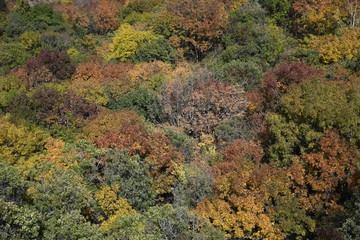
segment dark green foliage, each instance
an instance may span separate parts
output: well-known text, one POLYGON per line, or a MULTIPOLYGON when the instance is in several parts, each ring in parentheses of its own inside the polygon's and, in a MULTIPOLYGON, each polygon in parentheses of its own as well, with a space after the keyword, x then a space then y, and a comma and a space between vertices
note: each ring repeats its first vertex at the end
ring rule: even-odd
POLYGON ((339 230, 343 233, 344 239, 344 240, 348 240, 359 239, 360 237, 360 207, 359 196, 348 210, 349 210, 349 216, 342 225, 340 229, 339 230))
POLYGON ((60 13, 55 12, 50 5, 42 4, 37 4, 33 7, 28 7, 24 6, 13 9, 9 14, 4 32, 7 37, 17 37, 23 33, 29 31, 33 31, 42 32, 46 31, 63 32, 70 30, 70 28, 65 22, 60 13))
POLYGON ((54 216, 60 217, 59 216, 64 213, 70 213, 76 210, 83 210, 90 207, 93 201, 91 193, 82 182, 81 177, 77 175, 75 171, 69 170, 62 170, 54 174, 55 175, 50 179, 43 179, 34 186, 34 191, 33 196, 34 200, 34 206, 41 212, 46 216, 50 218, 54 216))
POLYGON ((95 189, 100 184, 105 183, 110 186, 116 184, 119 186, 118 197, 126 198, 130 205, 139 211, 145 211, 151 206, 155 204, 156 196, 155 192, 151 189, 152 181, 153 181, 150 176, 150 170, 151 164, 137 155, 131 156, 124 150, 118 150, 114 149, 104 150, 96 149, 95 145, 89 143, 83 140, 80 140, 69 146, 68 151, 75 151, 78 153, 74 157, 79 163, 79 170, 84 180, 91 188, 95 189))
POLYGON ((143 47, 138 50, 132 58, 133 59, 132 61, 136 63, 143 62, 150 62, 158 60, 161 61, 169 63, 175 63, 176 57, 176 53, 174 49, 170 45, 169 41, 163 38, 159 38, 155 40, 150 42, 145 43, 143 47))
POLYGON ((9 72, 12 68, 20 67, 24 64, 27 59, 31 57, 31 56, 21 44, 17 43, 0 43, 0 75, 4 75, 9 72))
POLYGON ((224 64, 221 69, 222 77, 227 80, 238 84, 242 87, 247 91, 252 89, 256 87, 260 82, 260 80, 262 76, 262 68, 257 64, 253 62, 249 61, 234 60, 224 64))
POLYGON ((4 108, 8 107, 10 102, 18 95, 24 90, 24 86, 15 76, 11 75, 6 75, 8 76, 0 76, 0 109, 4 110, 4 108))
POLYGON ((42 220, 41 215, 37 211, 30 207, 26 206, 18 206, 11 202, 7 202, 0 198, 0 238, 3 239, 41 239, 41 230, 42 220))
POLYGON ((271 217, 274 222, 278 223, 284 233, 290 238, 294 239, 306 236, 308 229, 312 229, 314 225, 314 221, 307 215, 305 210, 301 208, 298 199, 290 196, 278 196, 275 202, 275 206, 270 210, 271 214, 270 213, 271 217))
POLYGON ((156 1, 146 0, 135 0, 130 2, 121 10, 120 14, 121 18, 124 18, 128 16, 129 14, 134 13, 138 13, 151 12, 152 10, 156 5, 156 1))
POLYGON ((268 21, 266 17, 265 12, 258 3, 250 1, 242 7, 231 12, 229 18, 229 29, 223 38, 224 43, 227 48, 222 55, 231 55, 232 60, 238 59, 243 60, 248 57, 255 57, 266 60, 267 63, 271 64, 275 62, 284 51, 288 49, 291 42, 291 39, 286 36, 281 28, 275 26, 268 21))
POLYGON ((52 51, 65 51, 71 47, 74 43, 74 41, 69 34, 49 31, 42 34, 40 38, 40 42, 43 49, 48 49, 52 51))
POLYGON ((196 141, 195 139, 190 137, 184 133, 179 132, 170 128, 165 129, 165 134, 169 139, 172 145, 176 147, 180 152, 182 152, 185 158, 190 159, 192 158, 196 147, 196 141))
POLYGON ((27 184, 25 180, 19 175, 15 167, 9 165, 3 162, 0 162, 0 198, 1 198, 5 201, 9 202, 9 201, 17 203, 21 203, 23 201, 26 189, 27 189, 27 184))
POLYGON ((73 239, 86 240, 95 240, 102 239, 101 233, 96 226, 94 226, 89 222, 87 222, 85 218, 81 215, 79 210, 75 210, 68 213, 64 214, 59 217, 55 217, 51 218, 45 222, 44 239, 50 240, 57 239, 69 240, 73 239))
POLYGON ((0 12, 6 12, 7 11, 7 7, 6 2, 5 0, 0 0, 0 12))
POLYGON ((139 114, 154 122, 161 122, 165 119, 165 115, 162 110, 162 107, 156 94, 152 92, 145 88, 138 88, 126 94, 119 99, 115 100, 111 100, 108 105, 110 109, 114 110, 125 109, 134 110, 139 114))
POLYGON ((254 137, 255 136, 254 127, 255 129, 255 124, 251 122, 252 121, 245 116, 240 118, 235 116, 233 117, 232 117, 228 120, 222 121, 215 129, 215 135, 217 140, 220 145, 229 143, 239 138, 246 139, 250 139, 254 137))
POLYGON ((207 224, 200 221, 192 214, 188 212, 186 208, 174 208, 168 204, 167 205, 152 207, 145 213, 143 215, 137 214, 121 218, 110 228, 110 239, 143 239, 156 240, 160 239, 185 240, 196 240, 200 239, 215 240, 225 240, 224 235, 207 224))
POLYGON ((105 181, 110 184, 119 184, 119 196, 127 199, 131 206, 138 210, 143 211, 154 204, 156 195, 154 191, 151 188, 152 180, 150 177, 150 164, 136 155, 137 156, 130 157, 125 151, 109 150, 103 157, 107 163, 104 168, 104 173, 105 181))
POLYGON ((290 15, 289 15, 291 7, 291 1, 285 0, 259 0, 259 3, 267 10, 270 15, 276 22, 278 24, 282 26, 289 26, 291 23, 290 15))
POLYGON ((212 185, 214 184, 213 177, 208 166, 200 163, 195 163, 191 164, 184 165, 185 176, 185 180, 179 183, 173 191, 174 195, 174 206, 181 206, 186 207, 190 209, 194 208, 200 202, 204 199, 211 196, 213 192, 212 185))
POLYGON ((318 51, 313 49, 309 49, 299 48, 295 50, 295 51, 291 56, 290 54, 289 60, 292 60, 294 57, 294 60, 298 59, 304 61, 309 65, 311 66, 316 65, 320 63, 320 56, 318 51))

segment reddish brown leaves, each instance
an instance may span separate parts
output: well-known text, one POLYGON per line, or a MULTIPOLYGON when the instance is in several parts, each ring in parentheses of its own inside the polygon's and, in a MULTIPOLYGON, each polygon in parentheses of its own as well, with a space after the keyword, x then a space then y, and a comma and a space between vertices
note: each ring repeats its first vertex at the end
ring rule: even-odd
POLYGON ((226 22, 226 13, 224 1, 214 0, 182 0, 178 1, 169 1, 168 7, 168 11, 173 15, 177 17, 183 27, 188 31, 189 35, 185 40, 192 44, 201 51, 204 52, 211 48, 222 35, 224 26, 226 22))
POLYGON ((214 129, 220 122, 229 118, 234 115, 241 116, 246 106, 246 102, 243 89, 239 88, 235 85, 215 80, 208 80, 199 83, 188 81, 190 82, 181 82, 179 81, 169 85, 164 94, 163 101, 165 106, 165 110, 171 117, 175 118, 176 124, 180 125, 196 136, 202 133, 212 133, 214 129))
POLYGON ((306 208, 313 210, 324 208, 335 208, 339 207, 338 203, 341 193, 339 187, 344 184, 349 183, 353 180, 352 176, 356 173, 356 164, 359 158, 359 151, 354 147, 349 147, 347 143, 342 139, 339 136, 335 131, 327 131, 319 143, 320 150, 314 153, 306 154, 302 156, 304 164, 294 163, 290 169, 290 175, 294 180, 296 184, 295 191, 299 196, 306 208))

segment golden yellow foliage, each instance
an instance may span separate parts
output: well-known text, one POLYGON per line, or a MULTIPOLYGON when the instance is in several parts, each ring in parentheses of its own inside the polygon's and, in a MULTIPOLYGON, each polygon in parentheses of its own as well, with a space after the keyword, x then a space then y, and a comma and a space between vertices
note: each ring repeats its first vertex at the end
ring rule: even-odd
POLYGON ((115 59, 123 62, 128 61, 133 54, 147 42, 151 42, 159 37, 150 30, 144 31, 138 30, 134 28, 129 24, 122 24, 116 32, 115 36, 114 36, 112 44, 110 44, 110 54, 104 57, 108 60, 115 59))
POLYGON ((335 63, 342 59, 346 59, 350 60, 354 58, 359 53, 360 45, 360 28, 346 28, 341 30, 341 35, 335 35, 331 34, 322 36, 312 36, 306 40, 306 44, 308 48, 317 49, 319 52, 321 58, 324 63, 335 63))
POLYGON ((44 133, 40 131, 31 132, 24 127, 15 125, 7 122, 3 119, 0 119, 0 161, 4 161, 8 163, 13 165, 20 164, 26 164, 27 160, 32 157, 38 156, 44 149, 45 139, 46 138, 44 133))
POLYGON ((110 227, 112 223, 120 217, 125 216, 137 213, 129 204, 125 198, 119 198, 117 195, 120 187, 116 184, 112 185, 113 186, 104 185, 100 190, 95 193, 95 197, 99 204, 105 215, 108 219, 103 222, 101 227, 106 230, 110 227))

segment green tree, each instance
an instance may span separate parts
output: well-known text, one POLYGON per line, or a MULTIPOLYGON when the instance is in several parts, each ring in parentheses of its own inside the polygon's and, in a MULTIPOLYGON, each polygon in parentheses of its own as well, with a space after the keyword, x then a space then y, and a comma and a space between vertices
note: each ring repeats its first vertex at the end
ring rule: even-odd
POLYGON ((4 75, 9 72, 12 68, 20 67, 24 64, 27 59, 31 57, 31 56, 26 50, 26 49, 22 44, 18 43, 0 43, 0 75, 4 75))
POLYGON ((21 177, 16 169, 16 168, 3 162, 0 162, 0 186, 1 184, 0 193, 0 198, 1 198, 5 201, 9 202, 22 203, 23 200, 25 196, 26 189, 28 188, 28 184, 22 176, 21 177))
POLYGON ((27 206, 18 206, 11 202, 7 202, 0 198, 0 239, 41 239, 42 218, 41 214, 31 207, 27 206))
POLYGON ((70 212, 62 214, 59 216, 48 219, 45 223, 44 235, 43 239, 49 240, 58 239, 69 240, 73 239, 84 240, 95 240, 102 239, 102 234, 100 230, 94 225, 89 222, 80 214, 80 210, 75 210, 70 212))

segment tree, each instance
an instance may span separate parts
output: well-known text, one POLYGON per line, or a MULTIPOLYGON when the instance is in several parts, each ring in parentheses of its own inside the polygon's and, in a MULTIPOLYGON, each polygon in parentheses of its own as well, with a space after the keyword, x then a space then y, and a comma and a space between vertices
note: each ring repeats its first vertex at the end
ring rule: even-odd
POLYGON ((132 57, 132 61, 136 63, 143 62, 164 61, 162 62, 170 63, 174 64, 176 59, 176 53, 172 46, 171 46, 169 41, 166 39, 161 37, 157 39, 154 39, 156 40, 150 42, 146 42, 142 47, 143 48, 138 49, 134 56, 132 57))
POLYGON ((16 76, 12 75, 9 75, 5 76, 0 76, 0 107, 3 111, 7 107, 8 107, 11 101, 24 90, 24 86, 22 83, 16 76))
POLYGON ((159 38, 159 37, 150 30, 144 31, 138 30, 128 24, 122 24, 116 32, 115 36, 114 36, 112 44, 110 46, 110 54, 104 57, 108 60, 114 59, 123 62, 129 61, 133 55, 147 43, 147 42, 151 42, 159 38))
POLYGON ((38 69, 42 67, 45 67, 57 78, 53 81, 60 80, 64 80, 70 78, 75 71, 75 63, 71 60, 66 52, 62 52, 58 51, 54 52, 50 52, 49 50, 42 50, 36 58, 31 59, 26 63, 25 68, 28 74, 33 74, 34 70, 38 69))
POLYGON ((251 104, 257 105, 258 110, 267 111, 265 110, 277 111, 281 105, 280 101, 280 97, 288 91, 290 86, 302 83, 308 79, 312 78, 316 76, 319 76, 323 73, 308 65, 304 62, 300 61, 301 62, 295 62, 280 64, 276 65, 273 69, 270 69, 265 73, 264 80, 259 87, 257 94, 258 98, 253 100, 251 104))
POLYGON ((109 104, 109 101, 114 100, 133 89, 136 83, 131 80, 128 76, 128 73, 132 68, 131 64, 125 63, 102 63, 95 61, 91 62, 84 62, 77 65, 76 71, 72 77, 72 81, 70 87, 75 93, 91 102, 103 105, 109 104))
POLYGON ((17 126, 13 124, 7 122, 3 119, 1 119, 0 124, 0 160, 6 162, 11 165, 19 165, 26 164, 29 159, 33 157, 38 156, 44 149, 45 142, 46 136, 43 132, 39 131, 31 131, 26 128, 22 126, 17 126))
POLYGON ((342 25, 347 22, 353 27, 357 24, 356 18, 355 16, 359 14, 356 6, 358 1, 327 0, 317 1, 299 0, 293 2, 292 6, 295 11, 299 16, 296 21, 301 30, 306 33, 325 34, 334 33, 334 31, 342 25))
POLYGON ((218 1, 212 0, 208 1, 204 0, 182 0, 180 1, 169 1, 167 5, 167 11, 176 18, 187 32, 185 36, 185 41, 191 44, 195 48, 196 58, 197 60, 201 55, 201 53, 213 48, 219 41, 225 27, 227 10, 226 1, 218 1))
POLYGON ((116 101, 112 102, 110 106, 111 109, 126 109, 136 111, 139 115, 143 116, 153 122, 163 122, 165 117, 158 96, 151 92, 145 88, 138 88, 126 94, 116 101))
POLYGON ((4 201, 9 202, 13 202, 17 204, 21 204, 23 202, 25 195, 25 193, 28 187, 28 184, 22 176, 20 176, 16 168, 10 165, 5 162, 0 162, 0 182, 1 186, 0 191, 0 198, 4 201))
POLYGON ((112 185, 119 185, 118 196, 126 199, 132 207, 139 211, 145 211, 149 207, 155 204, 155 200, 156 195, 152 187, 151 189, 153 181, 150 176, 150 169, 151 165, 148 161, 141 159, 138 155, 130 156, 124 151, 109 149, 104 157, 106 162, 104 169, 105 182, 112 185))
POLYGON ((328 81, 315 78, 312 80, 293 87, 288 93, 281 98, 281 103, 283 106, 283 111, 288 118, 288 119, 292 119, 296 122, 303 122, 308 124, 315 130, 323 131, 327 128, 331 128, 332 127, 338 130, 349 142, 353 144, 357 142, 359 131, 357 124, 356 116, 358 111, 359 101, 359 87, 358 80, 354 79, 350 81, 328 81))
POLYGON ((253 62, 249 61, 234 60, 227 63, 225 63, 222 67, 221 71, 222 77, 223 77, 233 83, 239 84, 246 91, 248 91, 254 88, 259 84, 263 74, 262 75, 262 70, 259 65, 253 62))
POLYGON ((291 194, 291 182, 287 176, 286 171, 267 164, 260 164, 263 157, 263 151, 259 144, 253 141, 247 141, 240 139, 230 144, 224 151, 224 161, 214 165, 213 170, 215 181, 215 194, 212 198, 205 199, 198 204, 195 210, 196 214, 203 217, 216 228, 225 232, 228 237, 250 239, 282 239, 288 236, 304 236, 309 232, 314 231, 314 222, 301 207, 300 202, 291 194))
POLYGON ((226 47, 226 49, 220 54, 220 60, 226 63, 230 62, 233 60, 255 59, 253 61, 257 63, 264 68, 268 67, 268 64, 274 64, 287 49, 289 49, 293 42, 291 38, 286 35, 283 29, 273 24, 266 16, 266 12, 257 2, 249 1, 241 7, 230 12, 227 26, 227 30, 222 39, 226 47))
POLYGON ((360 37, 360 28, 342 28, 339 35, 331 34, 320 36, 312 36, 308 39, 306 39, 306 43, 308 48, 314 49, 318 51, 322 62, 327 64, 330 63, 334 63, 338 62, 342 60, 350 60, 355 59, 360 52, 359 51, 360 45, 358 40, 360 37))
POLYGON ((210 79, 198 80, 195 76, 184 82, 176 81, 169 84, 163 93, 162 100, 165 112, 168 116, 172 124, 184 127, 189 133, 198 136, 202 133, 213 133, 215 127, 222 121, 228 119, 234 115, 241 116, 246 106, 243 89, 239 88, 235 85, 231 85, 228 83, 210 79))
POLYGON ((183 208, 174 208, 169 204, 161 206, 156 206, 151 208, 142 215, 138 214, 132 215, 118 220, 118 222, 114 223, 110 229, 110 235, 116 238, 139 239, 148 239, 152 240, 161 239, 177 239, 181 240, 190 239, 224 240, 225 238, 221 232, 217 231, 211 227, 183 208))
POLYGON ((62 214, 69 214, 74 211, 79 210, 84 210, 88 208, 92 205, 93 199, 91 193, 83 183, 82 179, 72 170, 65 170, 63 169, 59 171, 55 169, 50 176, 41 176, 33 188, 28 192, 34 203, 34 205, 38 211, 42 213, 46 219, 61 217, 62 214))
POLYGON ((102 221, 102 228, 106 229, 118 218, 136 213, 128 203, 125 198, 118 198, 117 194, 119 190, 119 185, 115 184, 111 186, 106 185, 102 186, 100 190, 95 193, 95 198, 100 206, 102 211, 104 215, 100 220, 104 220, 104 217, 106 221, 102 221))
POLYGON ((100 113, 94 120, 90 122, 84 127, 82 137, 91 141, 95 141, 99 138, 104 136, 103 135, 107 133, 115 130, 124 126, 131 127, 132 125, 137 126, 143 124, 143 120, 133 111, 120 111, 122 110, 114 112, 106 111, 100 113))
POLYGON ((270 15, 276 22, 278 24, 282 26, 286 26, 291 24, 291 19, 290 21, 289 17, 291 6, 291 1, 285 0, 286 1, 280 0, 260 0, 259 3, 268 11, 270 15))
POLYGON ((63 3, 57 4, 57 8, 64 13, 66 19, 73 24, 77 24, 83 27, 88 29, 88 31, 95 33, 104 34, 109 32, 117 28, 119 24, 119 19, 118 15, 120 8, 126 2, 123 0, 119 0, 111 1, 107 0, 95 1, 92 0, 84 2, 78 2, 76 1, 68 3, 63 3))
POLYGON ((305 208, 315 212, 317 211, 341 208, 339 203, 344 193, 341 189, 345 189, 343 186, 350 182, 351 177, 355 172, 357 163, 359 156, 359 152, 355 147, 351 147, 333 131, 327 131, 319 142, 319 150, 315 152, 302 155, 300 163, 293 163, 290 169, 291 176, 295 183, 295 193, 300 196, 300 200, 305 208))
POLYGON ((30 56, 30 54, 26 52, 26 50, 23 46, 23 45, 16 43, 0 43, 0 75, 4 75, 8 73, 11 69, 13 69, 17 67, 21 67, 30 56))
POLYGON ((53 8, 48 4, 37 4, 32 7, 29 6, 27 1, 19 1, 23 2, 11 10, 7 17, 6 26, 4 30, 4 34, 9 37, 15 38, 26 32, 30 31, 43 32, 47 31, 62 32, 71 32, 70 25, 66 24, 61 14, 53 10, 53 8))
POLYGON ((0 220, 0 234, 1 238, 6 239, 38 239, 41 237, 42 219, 41 214, 31 207, 27 206, 19 206, 11 202, 7 202, 0 198, 0 213, 1 211, 0 220))
POLYGON ((68 213, 64 213, 57 217, 53 217, 49 219, 45 222, 44 239, 79 239, 83 240, 87 239, 94 240, 102 238, 102 234, 95 225, 93 225, 89 222, 81 215, 80 210, 75 210, 68 213))

